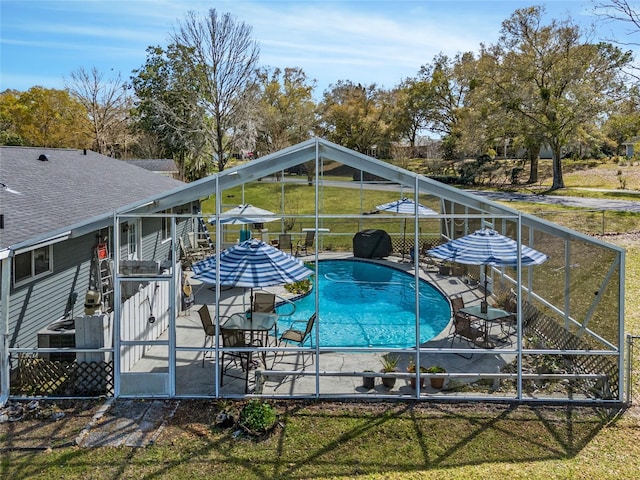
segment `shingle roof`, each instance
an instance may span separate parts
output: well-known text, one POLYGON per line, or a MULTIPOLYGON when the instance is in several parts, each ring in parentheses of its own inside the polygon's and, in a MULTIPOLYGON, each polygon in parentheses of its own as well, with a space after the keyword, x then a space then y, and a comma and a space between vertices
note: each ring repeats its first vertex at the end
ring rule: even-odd
POLYGON ((0 230, 0 250, 48 232, 112 212, 118 208, 173 189, 184 183, 91 151, 71 149, 57 149, 33 147, 0 147, 0 182, 7 187, 0 186, 0 211, 4 216, 4 228, 0 230), (47 155, 48 161, 38 160, 41 154, 47 155))
POLYGON ((178 169, 173 159, 133 159, 131 160, 125 160, 126 163, 151 171, 157 172, 172 173, 177 173, 178 169))

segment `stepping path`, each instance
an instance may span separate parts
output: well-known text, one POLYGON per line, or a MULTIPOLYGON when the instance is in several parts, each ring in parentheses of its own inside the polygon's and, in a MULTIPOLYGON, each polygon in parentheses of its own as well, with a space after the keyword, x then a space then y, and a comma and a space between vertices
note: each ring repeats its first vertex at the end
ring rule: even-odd
POLYGON ((76 439, 76 445, 85 448, 123 446, 136 447, 142 447, 154 442, 164 428, 166 420, 174 414, 179 402, 175 401, 159 400, 144 401, 140 400, 115 400, 111 399, 106 402, 76 439))

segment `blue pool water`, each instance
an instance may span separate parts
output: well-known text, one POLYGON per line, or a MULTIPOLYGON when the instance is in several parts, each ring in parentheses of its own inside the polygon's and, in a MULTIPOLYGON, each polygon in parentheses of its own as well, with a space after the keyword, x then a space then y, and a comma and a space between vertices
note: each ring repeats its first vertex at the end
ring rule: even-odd
MULTIPOLYGON (((319 262, 319 327, 320 345, 324 347, 359 347, 402 348, 415 346, 416 336, 415 307, 415 277, 397 269, 369 262, 353 260, 327 260, 319 262)), ((437 289, 424 280, 420 282, 420 343, 426 342, 441 332, 449 323, 451 312, 449 303, 437 289)), ((315 291, 296 301, 296 310, 293 316, 296 320, 308 319, 315 310, 315 291)), ((291 325, 287 316, 281 316, 277 327, 281 333, 291 325)), ((291 307, 286 305, 279 308, 283 313, 289 311, 291 307)), ((294 328, 303 329, 305 324, 295 323, 294 328)))

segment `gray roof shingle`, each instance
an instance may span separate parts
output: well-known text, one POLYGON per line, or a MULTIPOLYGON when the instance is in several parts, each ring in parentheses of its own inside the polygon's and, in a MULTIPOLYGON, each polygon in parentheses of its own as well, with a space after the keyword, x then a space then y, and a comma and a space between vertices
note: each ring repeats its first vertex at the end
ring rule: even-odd
POLYGON ((123 160, 127 163, 148 170, 156 172, 173 173, 177 173, 178 169, 174 160, 172 159, 134 159, 130 160, 123 160))
POLYGON ((7 187, 0 186, 0 213, 4 215, 4 228, 0 230, 0 250, 32 238, 94 217, 112 212, 118 208, 173 189, 184 183, 91 151, 72 149, 56 149, 36 147, 0 147, 0 182, 7 187), (48 161, 37 160, 43 153, 48 157, 48 161))

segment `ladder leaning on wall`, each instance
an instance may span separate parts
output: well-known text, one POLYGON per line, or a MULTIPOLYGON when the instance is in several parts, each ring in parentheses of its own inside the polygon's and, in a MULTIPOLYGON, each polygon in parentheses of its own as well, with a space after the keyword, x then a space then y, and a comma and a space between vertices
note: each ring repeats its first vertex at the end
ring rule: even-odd
POLYGON ((114 291, 113 278, 112 261, 109 256, 108 247, 106 243, 102 242, 95 247, 94 254, 92 261, 89 285, 89 288, 98 291, 100 294, 103 312, 110 312, 113 308, 113 295, 114 291))

